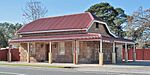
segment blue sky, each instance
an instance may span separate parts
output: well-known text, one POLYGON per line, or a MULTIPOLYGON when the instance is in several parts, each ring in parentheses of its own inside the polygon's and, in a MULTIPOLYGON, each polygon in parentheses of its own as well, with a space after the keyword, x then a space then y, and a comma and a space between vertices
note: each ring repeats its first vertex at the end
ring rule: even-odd
MULTIPOLYGON (((136 10, 141 6, 145 9, 148 8, 150 8, 150 0, 39 0, 37 1, 42 1, 45 6, 46 8, 47 6, 48 12, 46 16, 53 16, 69 14, 78 13, 84 12, 87 9, 92 5, 96 4, 97 3, 103 2, 107 2, 111 4, 112 6, 116 7, 120 7, 124 9, 126 14, 132 14, 132 12, 136 10)), ((16 22, 22 23, 23 21, 23 15, 22 17, 23 12, 22 10, 28 0, 1 0, 0 5, 0 22, 5 22, 18 23, 16 22)))

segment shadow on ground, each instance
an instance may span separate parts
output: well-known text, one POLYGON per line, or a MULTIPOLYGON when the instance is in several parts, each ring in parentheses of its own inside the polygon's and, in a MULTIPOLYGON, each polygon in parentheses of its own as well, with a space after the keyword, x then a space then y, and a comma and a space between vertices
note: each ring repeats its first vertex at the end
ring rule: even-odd
POLYGON ((137 66, 150 66, 150 61, 138 61, 134 62, 132 61, 128 61, 130 62, 126 62, 115 64, 118 65, 124 65, 137 66))

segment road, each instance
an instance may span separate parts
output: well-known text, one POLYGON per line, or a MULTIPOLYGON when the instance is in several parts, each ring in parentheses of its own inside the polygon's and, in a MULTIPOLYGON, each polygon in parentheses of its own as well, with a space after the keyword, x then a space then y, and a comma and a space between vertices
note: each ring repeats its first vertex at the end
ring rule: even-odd
POLYGON ((126 73, 112 72, 95 71, 82 71, 77 69, 73 69, 59 68, 40 68, 36 67, 38 68, 33 67, 35 68, 31 67, 21 67, 7 66, 0 66, 0 75, 149 75, 147 74, 130 73, 126 73))

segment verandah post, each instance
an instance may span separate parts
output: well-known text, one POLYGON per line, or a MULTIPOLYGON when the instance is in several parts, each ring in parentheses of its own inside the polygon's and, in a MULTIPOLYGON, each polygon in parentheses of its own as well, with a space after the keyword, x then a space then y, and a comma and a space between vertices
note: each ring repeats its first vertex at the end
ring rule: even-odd
POLYGON ((115 64, 116 62, 116 57, 115 46, 115 42, 113 42, 113 46, 112 59, 112 63, 115 64))
POLYGON ((52 64, 52 42, 49 42, 49 63, 52 64))
POLYGON ((125 43, 125 62, 128 62, 128 50, 127 43, 125 43))
POLYGON ((136 47, 134 43, 133 48, 133 61, 136 61, 136 47))
POLYGON ((8 60, 10 63, 12 59, 11 58, 12 55, 11 54, 12 45, 9 45, 8 54, 8 60))
POLYGON ((103 63, 103 58, 102 45, 102 40, 100 40, 100 46, 99 50, 100 48, 99 53, 99 65, 101 65, 102 67, 103 63))
POLYGON ((30 63, 30 43, 28 41, 27 46, 27 63, 30 63))
POLYGON ((77 60, 76 55, 77 57, 76 52, 76 41, 77 40, 73 41, 73 63, 76 64, 77 64, 76 58, 77 60))

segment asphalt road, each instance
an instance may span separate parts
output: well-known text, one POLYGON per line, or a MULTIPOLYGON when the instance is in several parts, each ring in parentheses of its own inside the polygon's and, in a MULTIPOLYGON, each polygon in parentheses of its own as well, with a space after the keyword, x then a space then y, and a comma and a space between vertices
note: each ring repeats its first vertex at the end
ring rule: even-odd
MULTIPOLYGON (((112 73, 114 72, 109 72, 95 71, 79 71, 75 69, 71 69, 59 68, 37 68, 33 67, 35 68, 31 67, 19 67, 5 66, 0 66, 0 75, 140 75, 142 74, 128 73, 114 73, 116 72, 112 73)), ((141 75, 145 75, 147 74, 143 74, 141 75)))

